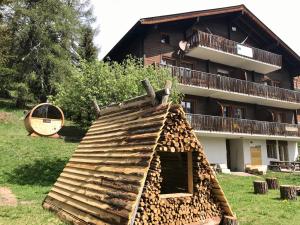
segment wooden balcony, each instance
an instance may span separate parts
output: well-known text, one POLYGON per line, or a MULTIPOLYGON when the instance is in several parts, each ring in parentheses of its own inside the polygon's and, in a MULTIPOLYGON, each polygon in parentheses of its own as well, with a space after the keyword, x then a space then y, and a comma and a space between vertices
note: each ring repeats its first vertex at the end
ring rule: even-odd
POLYGON ((182 91, 186 94, 198 95, 197 93, 202 96, 207 96, 229 100, 239 101, 282 108, 293 109, 300 109, 300 92, 262 84, 213 74, 188 69, 181 67, 161 65, 168 68, 169 68, 173 76, 177 77, 179 83, 186 87, 182 87, 182 91), (197 91, 197 87, 202 90, 197 91))
POLYGON ((290 124, 273 122, 259 121, 253 120, 232 118, 216 116, 197 114, 187 114, 187 117, 191 124, 193 128, 197 131, 204 131, 216 133, 217 132, 236 134, 242 136, 244 136, 240 134, 245 134, 247 136, 261 136, 292 137, 296 137, 296 138, 300 137, 299 125, 295 124, 290 124))
POLYGON ((278 70, 282 67, 282 56, 264 50, 249 46, 244 45, 234 41, 227 39, 223 37, 199 31, 192 35, 188 40, 188 47, 186 55, 193 57, 209 60, 219 63, 245 69, 250 71, 254 71, 265 74, 278 70))

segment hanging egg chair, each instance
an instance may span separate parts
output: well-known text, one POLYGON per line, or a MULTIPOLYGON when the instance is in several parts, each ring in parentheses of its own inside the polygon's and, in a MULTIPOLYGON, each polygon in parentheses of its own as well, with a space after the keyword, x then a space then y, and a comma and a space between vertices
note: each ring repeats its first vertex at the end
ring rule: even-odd
POLYGON ((62 127, 64 123, 64 115, 61 109, 60 108, 49 103, 43 103, 36 106, 30 111, 27 114, 24 120, 26 130, 28 131, 30 135, 46 136, 50 136, 57 135, 57 133, 62 127))

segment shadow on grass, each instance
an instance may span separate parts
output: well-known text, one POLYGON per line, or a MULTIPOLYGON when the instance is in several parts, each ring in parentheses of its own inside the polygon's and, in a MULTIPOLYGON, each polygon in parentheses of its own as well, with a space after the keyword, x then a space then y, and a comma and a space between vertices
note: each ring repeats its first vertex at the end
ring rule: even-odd
POLYGON ((86 132, 86 130, 81 128, 82 127, 74 126, 63 126, 61 130, 58 133, 59 135, 63 137, 66 142, 80 142, 81 140, 84 136, 86 132))
POLYGON ((22 165, 16 168, 10 172, 5 174, 7 182, 14 184, 25 185, 36 185, 47 186, 51 185, 55 182, 65 166, 68 160, 56 159, 43 159, 41 160, 36 160, 29 164, 22 165))

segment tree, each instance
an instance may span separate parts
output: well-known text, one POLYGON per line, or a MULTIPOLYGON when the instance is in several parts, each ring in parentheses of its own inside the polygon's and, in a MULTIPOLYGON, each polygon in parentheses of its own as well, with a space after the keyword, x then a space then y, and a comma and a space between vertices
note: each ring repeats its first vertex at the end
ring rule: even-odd
POLYGON ((80 42, 79 47, 79 54, 81 57, 81 58, 90 62, 96 59, 97 57, 98 50, 95 46, 93 42, 93 41, 95 34, 95 30, 89 25, 87 25, 82 28, 82 33, 80 42))
POLYGON ((10 28, 7 23, 7 19, 4 13, 6 9, 6 5, 12 2, 12 0, 1 0, 0 3, 0 57, 0 96, 8 97, 9 95, 8 90, 9 90, 12 83, 12 79, 15 72, 13 69, 9 68, 8 62, 13 58, 13 56, 10 51, 11 50, 12 40, 12 32, 10 28))
POLYGON ((15 0, 6 5, 9 10, 5 10, 8 26, 11 29, 13 37, 11 51, 15 58, 9 62, 10 68, 14 68, 16 72, 14 79, 16 96, 19 103, 26 100, 23 95, 31 95, 36 100, 45 101, 48 95, 55 95, 58 83, 62 82, 65 78, 71 75, 72 71, 72 66, 78 64, 80 57, 78 53, 78 44, 80 41, 82 27, 87 23, 91 23, 94 19, 92 16, 92 11, 88 0, 15 0))
POLYGON ((159 69, 152 66, 144 67, 142 61, 135 59, 129 58, 122 63, 97 61, 92 62, 82 61, 79 68, 74 68, 73 76, 69 77, 62 83, 59 86, 57 95, 51 98, 58 106, 62 107, 67 116, 82 126, 88 126, 95 117, 95 113, 92 102, 94 98, 96 98, 100 107, 106 106, 110 104, 120 102, 144 94, 145 91, 141 85, 140 81, 146 78, 148 78, 155 89, 163 88, 166 80, 172 80, 174 84, 172 90, 172 98, 175 102, 179 101, 181 95, 177 90, 177 80, 171 77, 169 69, 159 69))

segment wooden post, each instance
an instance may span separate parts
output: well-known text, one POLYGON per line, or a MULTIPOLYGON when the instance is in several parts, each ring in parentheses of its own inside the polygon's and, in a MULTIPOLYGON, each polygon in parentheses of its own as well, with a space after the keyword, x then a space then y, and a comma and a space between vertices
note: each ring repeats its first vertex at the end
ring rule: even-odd
POLYGON ((100 117, 100 108, 97 102, 96 98, 94 98, 93 101, 93 105, 96 111, 98 117, 99 115, 100 117))
POLYGON ((254 189, 254 193, 257 194, 266 194, 268 190, 268 187, 266 182, 264 181, 254 181, 253 183, 254 189))
POLYGON ((144 79, 146 80, 142 80, 141 82, 146 91, 147 95, 151 98, 152 102, 152 104, 153 106, 157 104, 156 95, 156 94, 151 84, 148 79, 144 79))
POLYGON ((278 181, 277 178, 266 178, 267 186, 268 184, 268 189, 278 189, 279 187, 278 181))
POLYGON ((165 84, 165 93, 167 93, 166 95, 162 96, 162 102, 160 103, 165 104, 169 101, 168 100, 170 93, 172 85, 172 81, 168 80, 167 80, 165 84))
POLYGON ((280 195, 281 199, 293 200, 297 200, 297 191, 296 186, 288 185, 280 185, 280 195))
POLYGON ((228 216, 224 216, 222 221, 221 225, 238 225, 238 222, 236 217, 228 216))

